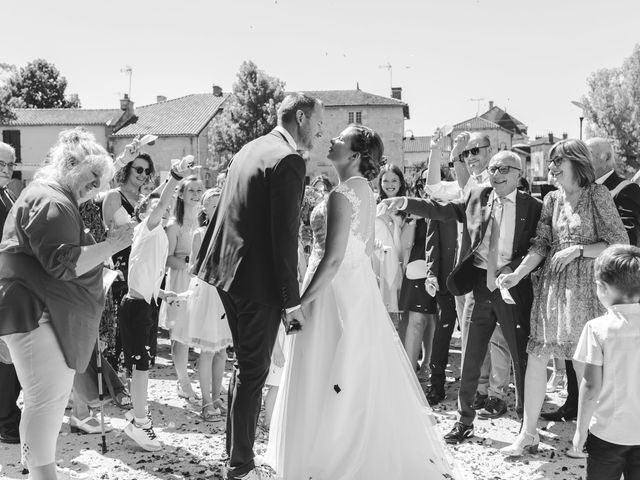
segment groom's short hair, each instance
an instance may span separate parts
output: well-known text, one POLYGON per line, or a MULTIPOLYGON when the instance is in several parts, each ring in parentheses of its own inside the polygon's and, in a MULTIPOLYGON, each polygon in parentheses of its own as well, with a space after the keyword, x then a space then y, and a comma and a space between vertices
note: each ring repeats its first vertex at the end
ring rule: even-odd
POLYGON ((289 123, 295 119, 295 115, 298 110, 302 110, 306 116, 311 116, 315 107, 321 103, 318 99, 304 93, 293 93, 287 95, 283 100, 278 109, 278 117, 279 123, 289 123))

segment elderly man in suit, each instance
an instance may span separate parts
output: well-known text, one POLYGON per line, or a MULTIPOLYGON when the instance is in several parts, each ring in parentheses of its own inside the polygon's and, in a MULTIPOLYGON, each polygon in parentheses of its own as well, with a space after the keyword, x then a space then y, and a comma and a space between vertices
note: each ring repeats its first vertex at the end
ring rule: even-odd
MULTIPOLYGON (((20 443, 19 427, 21 412, 16 403, 21 389, 14 365, 0 362, 0 442, 12 444, 20 443)), ((15 161, 15 151, 10 145, 0 142, 0 237, 1 237, 6 218, 15 201, 14 194, 6 187, 12 177, 15 161)))
POLYGON ((481 366, 494 330, 499 325, 509 347, 515 372, 517 396, 516 411, 521 412, 527 359, 526 348, 529 331, 529 318, 533 297, 532 287, 529 279, 504 294, 495 286, 499 273, 513 271, 526 255, 541 212, 541 203, 527 194, 516 190, 522 169, 520 158, 514 152, 502 151, 492 157, 487 168, 492 186, 473 189, 464 200, 441 203, 430 200, 399 198, 384 201, 389 208, 401 210, 411 214, 437 220, 456 219, 463 224, 463 235, 457 262, 447 281, 447 285, 452 294, 461 295, 473 291, 475 300, 463 363, 461 383, 458 399, 459 419, 444 439, 449 443, 460 443, 473 436, 473 423, 476 413, 473 406, 481 366))
POLYGON ((232 160, 218 206, 204 239, 194 270, 199 277, 217 287, 229 321, 237 360, 237 367, 230 388, 227 424, 227 449, 230 459, 229 479, 258 479, 259 475, 255 469, 253 448, 256 426, 261 404, 261 392, 268 374, 273 349, 281 318, 291 328, 304 328, 304 319, 300 305, 297 264, 298 260, 298 234, 306 171, 305 162, 298 152, 311 150, 315 139, 322 135, 323 107, 319 101, 305 94, 291 94, 284 99, 278 110, 278 125, 272 132, 245 145, 232 160))

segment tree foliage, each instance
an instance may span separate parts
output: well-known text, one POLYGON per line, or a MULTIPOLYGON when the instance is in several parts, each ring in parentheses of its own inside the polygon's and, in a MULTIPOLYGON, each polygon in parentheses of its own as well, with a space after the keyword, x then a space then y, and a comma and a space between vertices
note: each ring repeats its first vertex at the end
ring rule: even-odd
POLYGON ((222 112, 214 118, 211 127, 209 148, 213 157, 213 166, 215 170, 224 169, 233 155, 238 152, 243 145, 267 133, 277 125, 277 108, 284 97, 284 82, 268 75, 257 67, 252 61, 245 61, 241 65, 234 84, 232 97, 224 104, 222 112))
POLYGON ((7 85, 10 77, 16 72, 15 66, 3 63, 0 63, 0 124, 2 124, 15 119, 15 115, 9 103, 10 97, 7 85))
POLYGON ((583 101, 585 108, 585 116, 589 123, 589 129, 592 134, 606 137, 612 140, 618 159, 620 169, 624 171, 636 171, 640 166, 640 44, 635 46, 632 55, 626 59, 621 67, 609 68, 604 68, 592 73, 587 80, 588 92, 583 101))
POLYGON ((60 73, 56 66, 43 59, 36 59, 12 74, 9 78, 5 87, 6 102, 13 108, 81 108, 80 100, 76 94, 66 96, 67 80, 60 73))

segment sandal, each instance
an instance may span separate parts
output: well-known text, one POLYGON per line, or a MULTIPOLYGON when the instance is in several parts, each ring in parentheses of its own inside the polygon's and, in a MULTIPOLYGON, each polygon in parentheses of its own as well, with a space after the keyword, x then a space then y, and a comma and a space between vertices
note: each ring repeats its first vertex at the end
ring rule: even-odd
POLYGON ((190 402, 195 402, 201 400, 201 397, 195 392, 193 390, 190 383, 184 384, 188 389, 184 389, 180 382, 181 381, 177 381, 176 388, 178 397, 188 400, 190 402))
POLYGON ((132 402, 130 394, 125 391, 120 391, 112 398, 115 404, 122 409, 127 409, 127 410, 132 408, 132 402))
MULTIPOLYGON (((89 416, 84 419, 80 419, 72 415, 69 418, 69 424, 71 433, 76 433, 97 434, 101 433, 101 424, 99 420, 95 417, 89 416)), ((111 431, 112 427, 105 422, 105 433, 111 431)))
POLYGON ((202 407, 201 418, 206 422, 212 422, 218 419, 214 417, 219 417, 221 413, 220 408, 214 407, 214 403, 207 403, 202 407))

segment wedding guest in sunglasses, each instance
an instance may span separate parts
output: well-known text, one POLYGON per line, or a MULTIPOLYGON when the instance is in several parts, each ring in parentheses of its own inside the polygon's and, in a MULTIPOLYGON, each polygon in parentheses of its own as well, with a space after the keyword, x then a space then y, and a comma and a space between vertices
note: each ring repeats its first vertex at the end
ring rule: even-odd
MULTIPOLYGON (((142 198, 140 189, 155 172, 154 165, 150 155, 146 153, 136 151, 135 142, 125 148, 123 163, 126 165, 116 173, 115 180, 119 186, 107 192, 103 202, 103 215, 104 223, 109 227, 115 223, 116 212, 122 207, 130 217, 134 218, 134 210, 142 198)), ((113 256, 114 269, 121 271, 124 278, 114 281, 112 288, 114 302, 118 306, 128 288, 127 284, 128 266, 129 257, 131 249, 127 248, 113 256)))
MULTIPOLYGON (((492 148, 489 136, 481 132, 462 132, 456 136, 450 156, 456 173, 457 182, 444 181, 428 184, 427 192, 432 199, 439 201, 451 201, 465 199, 474 188, 491 186, 489 174, 487 170, 492 154, 492 148)), ((482 365, 473 407, 481 418, 496 418, 506 413, 507 408, 505 401, 509 383, 511 359, 508 346, 501 329, 495 329, 491 341, 491 345, 482 365)), ((471 317, 475 304, 473 291, 463 295, 456 296, 456 309, 462 336, 463 359, 465 353, 471 317)), ((438 394, 432 395, 432 403, 443 396, 441 389, 438 394)), ((462 229, 458 227, 458 245, 461 245, 462 229)), ((436 137, 441 134, 436 131, 436 137)))

